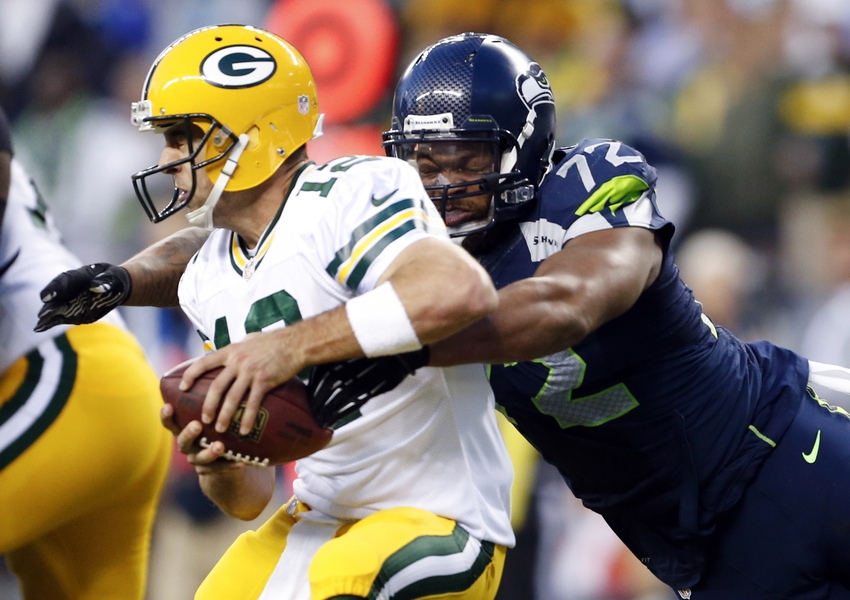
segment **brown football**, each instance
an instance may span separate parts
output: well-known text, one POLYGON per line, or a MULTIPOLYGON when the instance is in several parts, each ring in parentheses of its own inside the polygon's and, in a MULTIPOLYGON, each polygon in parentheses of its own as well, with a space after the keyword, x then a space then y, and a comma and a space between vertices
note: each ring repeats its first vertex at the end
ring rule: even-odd
MULTIPOLYGON (((225 458, 260 466, 278 465, 305 457, 325 447, 331 441, 333 430, 318 426, 308 403, 306 386, 299 378, 294 378, 268 392, 262 402, 258 416, 250 433, 244 436, 238 434, 239 424, 244 410, 244 402, 237 411, 227 431, 223 433, 216 432, 213 424, 204 424, 202 432, 198 439, 201 446, 205 447, 214 441, 221 441, 225 446, 225 458)), ((178 388, 183 372, 194 361, 190 360, 177 366, 161 377, 160 387, 164 402, 171 404, 174 408, 174 420, 181 429, 193 420, 201 421, 201 409, 209 386, 222 369, 221 367, 206 372, 194 382, 193 387, 184 392, 178 388)))

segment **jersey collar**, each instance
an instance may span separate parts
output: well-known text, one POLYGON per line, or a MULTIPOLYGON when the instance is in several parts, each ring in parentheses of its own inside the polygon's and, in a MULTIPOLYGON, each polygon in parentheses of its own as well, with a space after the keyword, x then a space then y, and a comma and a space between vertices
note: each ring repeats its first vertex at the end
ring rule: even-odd
POLYGON ((231 267, 244 279, 249 279, 261 263, 273 241, 275 229, 289 198, 292 194, 296 183, 307 169, 315 164, 311 161, 304 164, 295 174, 286 195, 277 212, 261 236, 253 253, 248 249, 247 245, 241 237, 233 231, 230 235, 230 251, 231 267))

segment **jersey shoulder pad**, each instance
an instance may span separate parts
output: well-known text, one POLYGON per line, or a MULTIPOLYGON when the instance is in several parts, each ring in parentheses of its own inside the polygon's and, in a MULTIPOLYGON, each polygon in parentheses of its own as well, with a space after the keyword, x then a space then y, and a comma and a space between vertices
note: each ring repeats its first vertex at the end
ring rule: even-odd
POLYGON ((302 198, 301 205, 325 205, 319 211, 317 227, 311 245, 324 269, 339 283, 352 289, 369 282, 368 272, 375 272, 401 248, 422 236, 446 237, 444 224, 429 199, 415 169, 405 162, 395 158, 371 156, 353 156, 336 159, 313 170, 299 183, 298 196, 302 198), (327 199, 324 203, 315 203, 314 192, 327 199), (390 252, 385 252, 391 244, 396 248, 390 252), (378 268, 371 271, 373 264, 378 268), (393 244, 403 238, 403 242, 393 244))
POLYGON ((556 195, 560 198, 560 204, 576 216, 597 213, 607 208, 612 214, 645 194, 654 192, 657 176, 656 171, 637 150, 619 141, 608 139, 588 138, 571 147, 560 149, 555 155, 557 162, 542 186, 549 196, 556 195))

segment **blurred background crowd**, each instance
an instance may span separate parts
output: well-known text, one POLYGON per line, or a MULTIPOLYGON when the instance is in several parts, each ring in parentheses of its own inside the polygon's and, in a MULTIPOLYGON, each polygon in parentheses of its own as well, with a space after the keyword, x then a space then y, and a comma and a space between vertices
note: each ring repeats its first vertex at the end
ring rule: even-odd
MULTIPOLYGON (((145 73, 161 48, 192 28, 215 23, 252 23, 278 33, 302 51, 316 75, 321 110, 326 113, 326 136, 310 143, 310 155, 317 163, 342 154, 382 154, 380 132, 388 128, 394 82, 419 50, 445 36, 466 31, 486 31, 510 38, 539 62, 551 80, 558 111, 558 145, 569 145, 585 137, 614 137, 638 148, 659 171, 659 204, 663 214, 678 225, 673 244, 684 277, 713 320, 746 340, 768 338, 819 361, 850 365, 850 105, 850 2, 844 0, 364 0, 1 0, 0 5, 0 103, 11 117, 16 155, 27 166, 70 246, 82 261, 120 262, 185 223, 178 217, 154 226, 147 221, 134 195, 128 175, 158 160, 161 140, 139 134, 129 123, 129 103, 138 100, 145 73)), ((557 474, 536 461, 535 453, 511 437, 518 474, 515 522, 520 542, 508 559, 501 599, 525 597, 531 600, 643 600, 672 598, 626 550, 597 516, 581 508, 557 474)), ((149 599, 186 599, 237 534, 255 524, 230 521, 200 494, 193 471, 177 453, 154 534, 149 599)), ((178 311, 131 308, 123 313, 160 373, 202 349, 178 311)), ((15 583, 0 563, 0 598, 17 599, 15 583)), ((284 502, 292 472, 285 467, 279 493, 284 502)))

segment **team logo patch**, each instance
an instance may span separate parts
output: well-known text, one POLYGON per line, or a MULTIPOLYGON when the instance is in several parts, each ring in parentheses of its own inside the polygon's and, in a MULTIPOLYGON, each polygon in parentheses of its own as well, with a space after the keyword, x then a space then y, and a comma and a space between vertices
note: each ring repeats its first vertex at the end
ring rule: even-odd
POLYGON ((227 88, 242 88, 255 86, 269 79, 276 72, 276 63, 273 57, 266 51, 258 47, 243 45, 236 45, 219 49, 208 55, 201 63, 201 74, 207 82, 218 87, 227 88))
POLYGON ((554 104, 554 97, 552 93, 550 83, 542 69, 537 63, 531 62, 526 73, 518 76, 516 80, 517 92, 525 105, 530 109, 537 104, 546 103, 554 104))
POLYGON ((298 95, 298 109, 301 114, 307 114, 309 111, 309 97, 306 95, 298 95))

